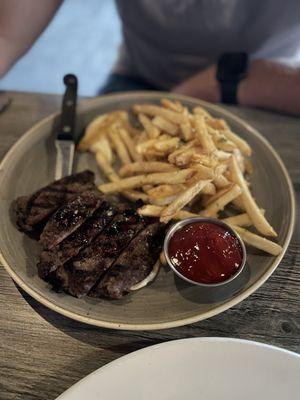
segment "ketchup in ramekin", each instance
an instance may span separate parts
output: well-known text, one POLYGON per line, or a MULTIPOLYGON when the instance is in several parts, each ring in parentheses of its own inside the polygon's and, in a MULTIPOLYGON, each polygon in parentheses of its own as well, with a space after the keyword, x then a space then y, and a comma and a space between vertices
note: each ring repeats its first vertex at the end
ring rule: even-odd
POLYGON ((218 285, 229 282, 240 273, 245 263, 246 254, 244 244, 236 233, 226 224, 218 220, 210 218, 194 218, 178 222, 171 228, 166 237, 164 249, 167 261, 172 268, 179 276, 192 283, 203 285, 218 285))

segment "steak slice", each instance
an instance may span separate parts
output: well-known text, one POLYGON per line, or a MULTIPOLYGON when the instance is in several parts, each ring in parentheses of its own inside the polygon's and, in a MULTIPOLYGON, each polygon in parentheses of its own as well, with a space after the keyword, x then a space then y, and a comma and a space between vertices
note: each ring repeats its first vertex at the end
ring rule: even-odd
POLYGON ((62 281, 62 286, 71 294, 77 297, 80 297, 87 294, 96 283, 100 277, 112 264, 137 233, 144 228, 146 223, 145 219, 137 214, 135 210, 131 209, 120 212, 115 216, 110 225, 108 225, 92 244, 80 252, 71 262, 64 265, 65 269, 69 270, 68 281, 62 281))
POLYGON ((49 274, 57 269, 58 267, 77 255, 80 251, 82 249, 91 243, 97 235, 99 235, 104 228, 111 220, 116 213, 116 209, 112 207, 105 201, 104 201, 91 217, 86 220, 78 229, 57 245, 50 250, 44 250, 41 254, 37 266, 39 275, 42 279, 46 279, 49 274))
POLYGON ((73 200, 60 207, 51 217, 47 223, 40 237, 40 243, 44 249, 51 249, 56 246, 83 224, 87 218, 91 216, 105 201, 103 196, 98 191, 94 190, 83 193, 79 195, 73 200))
POLYGON ((112 299, 119 299, 130 292, 130 288, 147 277, 151 271, 158 258, 162 248, 163 238, 164 238, 165 226, 159 222, 155 222, 148 226, 133 239, 128 246, 118 258, 113 265, 107 272, 90 294, 94 297, 98 297, 103 296, 112 299))
POLYGON ((36 225, 40 223, 46 219, 61 206, 64 202, 72 200, 81 193, 87 190, 91 190, 95 188, 94 183, 94 174, 90 171, 87 170, 82 172, 68 176, 54 182, 49 185, 42 188, 30 196, 23 196, 18 198, 15 204, 15 208, 17 219, 17 224, 20 229, 26 233, 34 231, 36 225))

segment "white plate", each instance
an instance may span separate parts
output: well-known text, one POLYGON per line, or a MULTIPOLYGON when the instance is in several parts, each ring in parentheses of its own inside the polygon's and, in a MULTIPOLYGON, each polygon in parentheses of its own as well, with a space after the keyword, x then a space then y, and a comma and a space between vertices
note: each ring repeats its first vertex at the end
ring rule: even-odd
POLYGON ((215 400, 295 400, 300 392, 300 356, 295 353, 260 343, 226 338, 194 338, 168 342, 146 348, 123 357, 99 369, 85 378, 61 395, 57 400, 120 400, 215 400))
MULTIPOLYGON (((46 306, 68 317, 97 326, 118 329, 145 330, 170 328, 196 322, 213 316, 237 304, 259 288, 274 271, 283 257, 291 238, 295 219, 295 204, 292 185, 286 169, 276 152, 262 136, 245 122, 220 107, 191 98, 158 92, 136 92, 104 96, 87 101, 79 108, 77 115, 77 127, 79 134, 95 116, 118 109, 129 110, 135 103, 158 103, 162 97, 180 101, 190 109, 200 105, 204 107, 216 117, 226 119, 232 129, 248 142, 253 149, 252 161, 255 166, 255 170, 251 177, 252 191, 260 206, 265 209, 267 218, 278 233, 278 242, 284 247, 282 252, 277 258, 248 247, 247 252, 247 264, 239 277, 226 285, 204 288, 188 284, 173 274, 169 268, 162 268, 156 280, 150 285, 134 294, 112 302, 102 299, 94 299, 87 296, 79 299, 63 293, 57 293, 50 289, 50 285, 38 277, 36 265, 40 249, 38 244, 24 235, 16 229, 12 203, 18 196, 29 194, 52 181, 55 164, 55 154, 54 137, 59 125, 58 115, 53 115, 43 120, 22 136, 7 154, 0 166, 0 213, 1 217, 0 232, 0 260, 10 275, 27 293, 46 306)), ((75 170, 81 171, 87 168, 94 170, 100 183, 102 178, 93 156, 76 152, 75 170)))

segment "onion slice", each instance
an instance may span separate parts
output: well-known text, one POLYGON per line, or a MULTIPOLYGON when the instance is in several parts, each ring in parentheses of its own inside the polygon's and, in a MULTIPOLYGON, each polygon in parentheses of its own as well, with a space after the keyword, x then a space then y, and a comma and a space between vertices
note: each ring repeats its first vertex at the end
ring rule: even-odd
POLYGON ((149 283, 153 281, 157 275, 160 269, 160 263, 159 258, 154 265, 152 270, 149 274, 148 276, 138 283, 132 286, 130 289, 132 291, 138 290, 144 287, 149 283))

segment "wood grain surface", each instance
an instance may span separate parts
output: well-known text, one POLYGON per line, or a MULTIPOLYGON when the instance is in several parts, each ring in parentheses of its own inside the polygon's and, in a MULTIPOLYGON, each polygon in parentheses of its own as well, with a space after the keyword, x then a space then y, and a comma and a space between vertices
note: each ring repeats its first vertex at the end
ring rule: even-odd
MULTIPOLYGON (((116 331, 91 327, 68 319, 45 308, 19 289, 15 285, 4 269, 0 267, 0 399, 52 400, 77 381, 96 369, 121 356, 150 345, 173 339, 201 336, 226 336, 254 340, 282 347, 300 353, 300 225, 297 221, 291 244, 282 262, 270 279, 255 293, 237 306, 213 318, 188 326, 161 331, 143 332, 116 331)), ((236 108, 231 110, 244 119, 256 128, 271 142, 282 158, 289 172, 295 188, 298 216, 300 209, 300 119, 264 111, 236 108)), ((14 93, 4 93, 12 99, 11 105, 0 115, 0 155, 1 159, 14 142, 31 126, 45 116, 60 109, 60 98, 56 96, 36 94, 14 93)))

